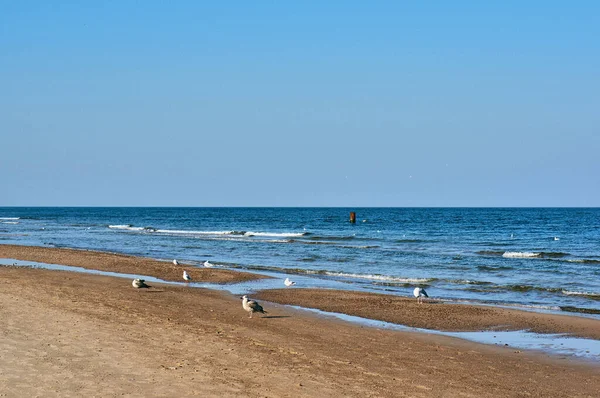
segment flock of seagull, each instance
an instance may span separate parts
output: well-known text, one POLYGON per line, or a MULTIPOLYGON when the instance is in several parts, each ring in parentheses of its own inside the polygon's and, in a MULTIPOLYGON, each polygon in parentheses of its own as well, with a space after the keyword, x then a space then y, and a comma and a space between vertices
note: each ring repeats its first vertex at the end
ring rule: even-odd
MULTIPOLYGON (((260 313, 265 314, 267 313, 257 301, 250 299, 245 295, 241 297, 243 309, 249 313, 249 318, 252 318, 252 313, 260 313)), ((422 304, 424 299, 429 297, 424 288, 416 287, 413 292, 413 294, 417 300, 417 303, 422 304)), ((144 279, 135 278, 132 282, 132 286, 135 288, 150 288, 149 284, 146 284, 144 279)), ((183 280, 189 283, 192 279, 185 269, 183 272, 183 280)), ((283 283, 288 287, 296 285, 296 282, 286 278, 283 283)), ((208 261, 204 261, 204 267, 212 267, 215 266, 208 261)), ((178 261, 175 259, 172 261, 174 265, 179 265, 178 261)))

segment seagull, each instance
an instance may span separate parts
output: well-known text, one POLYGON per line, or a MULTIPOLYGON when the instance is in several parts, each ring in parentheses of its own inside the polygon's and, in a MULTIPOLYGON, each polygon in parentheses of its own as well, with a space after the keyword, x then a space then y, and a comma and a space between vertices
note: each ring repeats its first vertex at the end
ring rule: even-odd
POLYGON ((296 282, 292 281, 288 278, 286 278, 284 282, 285 286, 289 286, 288 287, 296 284, 296 282))
POLYGON ((204 267, 214 267, 214 264, 210 263, 208 260, 203 263, 204 267))
POLYGON ((413 295, 417 298, 417 302, 420 303, 424 302, 423 301, 423 297, 429 297, 427 293, 423 288, 417 287, 416 287, 413 292, 413 295))
POLYGON ((183 279, 186 281, 191 281, 192 278, 191 277, 187 272, 187 271, 184 270, 183 273, 183 279))
POLYGON ((179 265, 179 262, 175 259, 171 262, 175 265, 179 265))
POLYGON ((132 286, 136 288, 149 288, 150 286, 146 284, 144 279, 134 279, 132 282, 132 286))
POLYGON ((252 318, 252 314, 255 312, 259 312, 265 314, 266 312, 261 305, 257 302, 253 300, 249 300, 247 296, 245 295, 240 298, 244 301, 242 301, 242 306, 245 311, 249 312, 250 315, 249 318, 252 318))
POLYGON ((561 239, 558 237, 554 237, 554 239, 552 240, 557 241, 561 239))

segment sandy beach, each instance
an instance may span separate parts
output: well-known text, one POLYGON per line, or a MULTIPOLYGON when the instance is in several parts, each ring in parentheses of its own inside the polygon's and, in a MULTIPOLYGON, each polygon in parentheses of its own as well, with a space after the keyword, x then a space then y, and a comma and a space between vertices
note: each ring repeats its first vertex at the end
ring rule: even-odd
MULTIPOLYGON (((439 330, 511 330, 530 328, 539 332, 564 332, 599 340, 600 321, 574 316, 549 315, 497 308, 429 303, 421 305, 404 298, 334 291, 291 289, 261 292, 257 297, 269 313, 249 319, 236 296, 217 291, 156 283, 149 289, 133 289, 128 279, 22 267, 4 266, 0 268, 0 396, 161 396, 336 397, 340 396, 429 397, 496 397, 500 396, 595 397, 600 389, 600 365, 572 358, 475 343, 440 335, 375 329, 335 320, 282 305, 293 304, 439 330)), ((167 280, 180 280, 182 266, 135 257, 87 251, 0 245, 0 257, 154 276, 167 280)), ((222 269, 191 269, 194 279, 224 283, 250 279, 256 276, 222 269)))

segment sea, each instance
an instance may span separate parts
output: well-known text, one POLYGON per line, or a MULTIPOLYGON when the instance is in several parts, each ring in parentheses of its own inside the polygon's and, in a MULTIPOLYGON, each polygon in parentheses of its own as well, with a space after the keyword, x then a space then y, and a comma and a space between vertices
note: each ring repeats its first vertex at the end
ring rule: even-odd
POLYGON ((148 257, 168 261, 175 259, 192 267, 203 267, 206 261, 217 267, 257 273, 295 280, 298 287, 334 288, 412 297, 412 291, 417 286, 425 288, 430 297, 444 301, 505 306, 538 311, 555 311, 584 314, 596 318, 600 317, 600 208, 233 208, 0 207, 0 243, 49 247, 88 249, 148 257), (356 223, 350 223, 350 212, 356 213, 356 223))

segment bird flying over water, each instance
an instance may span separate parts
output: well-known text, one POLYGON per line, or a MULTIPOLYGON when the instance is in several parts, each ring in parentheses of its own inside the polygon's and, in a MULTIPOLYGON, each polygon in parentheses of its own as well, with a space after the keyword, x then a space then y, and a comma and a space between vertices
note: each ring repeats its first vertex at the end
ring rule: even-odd
POLYGON ((287 277, 284 281, 285 286, 289 286, 288 287, 296 284, 296 282, 292 281, 288 278, 287 277))
POLYGON ((249 300, 247 296, 245 295, 240 298, 244 301, 242 301, 242 306, 245 311, 249 312, 249 318, 252 318, 252 313, 257 312, 265 314, 266 312, 263 308, 257 301, 253 300, 249 300))
POLYGON ((146 284, 144 279, 134 279, 132 282, 132 286, 136 288, 149 288, 150 286, 146 284))
POLYGON ((429 297, 427 293, 423 288, 417 287, 416 287, 413 292, 413 295, 417 298, 417 302, 420 303, 424 302, 423 301, 423 297, 429 297))
POLYGON ((183 279, 186 281, 191 281, 191 276, 187 273, 188 272, 184 270, 183 273, 183 279))

